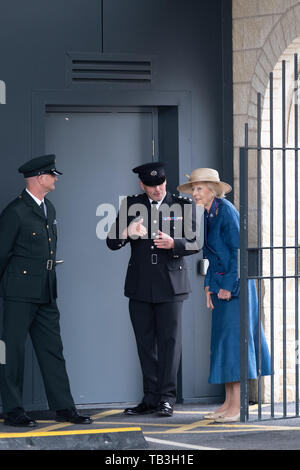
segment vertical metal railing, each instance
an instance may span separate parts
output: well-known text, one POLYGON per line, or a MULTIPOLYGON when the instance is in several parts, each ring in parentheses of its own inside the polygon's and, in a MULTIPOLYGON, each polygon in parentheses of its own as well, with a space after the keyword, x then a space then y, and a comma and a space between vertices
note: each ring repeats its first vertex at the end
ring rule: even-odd
POLYGON ((299 290, 298 292, 299 285, 298 278, 299 274, 298 255, 299 257, 298 244, 299 229, 298 226, 298 199, 299 195, 298 186, 298 122, 299 124, 298 115, 298 101, 299 97, 298 90, 298 82, 299 78, 298 73, 298 56, 296 53, 294 56, 294 135, 295 157, 295 248, 295 275, 297 276, 295 280, 295 343, 296 347, 295 356, 295 410, 296 416, 299 416, 299 321, 298 317, 299 307, 299 290))
MULTIPOLYGON (((275 354, 274 349, 274 251, 272 247, 274 246, 274 149, 273 151, 274 143, 274 137, 273 130, 274 126, 273 105, 273 72, 270 75, 270 98, 269 102, 270 138, 270 209, 270 282, 270 342, 271 364, 271 370, 274 371, 274 358, 275 354)), ((271 406, 271 417, 275 417, 274 400, 274 392, 275 388, 274 381, 274 373, 271 376, 270 390, 271 406)))
MULTIPOLYGON (((282 292, 282 321, 281 325, 282 341, 281 349, 282 359, 282 383, 281 387, 282 403, 282 418, 288 417, 287 374, 287 302, 289 295, 287 280, 293 278, 295 285, 294 289, 295 301, 294 337, 295 345, 295 416, 299 416, 299 319, 298 315, 299 307, 299 253, 298 240, 299 236, 298 215, 298 199, 299 195, 298 182, 299 177, 298 162, 298 127, 299 123, 298 114, 298 55, 294 54, 294 106, 289 107, 294 116, 294 147, 287 146, 287 103, 286 62, 282 60, 281 85, 281 146, 274 146, 274 89, 273 72, 269 77, 269 146, 262 146, 262 101, 261 94, 257 93, 257 137, 255 146, 249 146, 248 139, 248 124, 245 125, 245 140, 244 147, 240 148, 240 267, 241 289, 240 293, 241 323, 240 337, 241 379, 241 422, 249 420, 248 352, 249 335, 248 288, 248 279, 256 279, 258 299, 258 321, 260 326, 262 319, 264 289, 269 285, 270 299, 270 317, 269 346, 271 358, 270 397, 270 417, 275 418, 275 398, 277 390, 275 390, 275 352, 279 351, 278 339, 275 334, 275 328, 278 328, 278 322, 275 316, 275 294, 278 290, 280 281, 282 292), (266 247, 262 245, 263 222, 262 217, 262 158, 269 158, 269 242, 266 247), (295 225, 294 230, 294 245, 286 243, 292 238, 287 232, 287 208, 290 203, 287 196, 289 189, 288 182, 293 180, 295 185, 294 208, 295 225), (254 151, 257 159, 256 178, 256 208, 249 207, 249 200, 248 167, 254 151), (249 210, 256 209, 257 237, 256 246, 249 248, 248 231, 248 216, 249 210), (277 159, 281 157, 281 181, 274 183, 275 173, 275 150, 277 159), (294 274, 288 273, 287 257, 291 253, 295 253, 294 274), (288 173, 287 166, 291 152, 294 152, 294 176, 288 173), (281 253, 282 273, 275 272, 275 261, 277 253, 281 253), (281 183, 281 215, 274 203, 274 196, 279 193, 281 183), (279 228, 274 224, 274 217, 281 218, 281 244, 275 231, 279 228), (263 268, 264 253, 269 253, 269 273, 263 268), (253 269, 253 253, 256 258, 253 269)), ((258 331, 258 346, 257 419, 262 420, 262 404, 263 400, 262 387, 262 363, 261 330, 259 326, 258 331)))
POLYGON ((240 318, 240 366, 241 392, 241 403, 240 418, 242 422, 248 421, 248 406, 249 400, 248 377, 248 254, 247 250, 248 244, 248 126, 246 123, 245 130, 245 147, 240 149, 240 185, 244 185, 240 189, 240 309, 241 313, 240 318))
MULTIPOLYGON (((258 274, 261 275, 262 273, 262 261, 263 257, 261 255, 262 240, 262 236, 261 209, 261 162, 261 132, 262 128, 261 121, 261 95, 260 92, 257 96, 257 215, 256 219, 257 229, 257 245, 258 263, 257 261, 258 269, 258 274)), ((262 388, 261 373, 262 364, 261 363, 261 330, 259 327, 258 332, 258 355, 257 359, 258 365, 258 383, 257 381, 258 389, 258 418, 261 419, 262 388)), ((260 326, 262 320, 261 316, 262 310, 262 281, 258 276, 257 285, 258 309, 258 323, 260 326)))
POLYGON ((287 416, 287 409, 286 405, 287 401, 286 386, 286 337, 286 247, 286 177, 286 105, 285 107, 286 100, 285 71, 285 62, 283 59, 282 64, 282 272, 283 276, 282 281, 283 300, 282 301, 283 315, 282 322, 283 340, 282 344, 283 364, 283 416, 287 416))

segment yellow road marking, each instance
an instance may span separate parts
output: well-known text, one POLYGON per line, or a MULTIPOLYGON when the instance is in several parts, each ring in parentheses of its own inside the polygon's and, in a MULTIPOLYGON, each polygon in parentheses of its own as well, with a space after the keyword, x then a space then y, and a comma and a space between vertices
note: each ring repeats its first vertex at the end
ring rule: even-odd
POLYGON ((92 419, 105 418, 103 417, 110 416, 116 414, 124 413, 123 412, 123 410, 117 409, 112 409, 114 410, 109 410, 101 412, 91 416, 92 419))
POLYGON ((284 426, 266 426, 258 425, 246 426, 235 424, 237 425, 221 424, 217 423, 212 429, 212 427, 204 429, 193 429, 182 431, 181 428, 174 429, 167 431, 144 431, 144 434, 174 434, 178 433, 182 434, 186 434, 217 433, 224 433, 249 432, 249 433, 258 431, 262 432, 267 431, 296 431, 300 432, 300 427, 284 426))
POLYGON ((53 425, 44 427, 43 430, 43 432, 53 431, 59 429, 67 427, 73 424, 71 423, 67 422, 69 423, 57 423, 53 425))
POLYGON ((73 435, 94 434, 113 433, 122 432, 141 431, 141 427, 129 427, 125 428, 105 428, 101 429, 79 430, 60 431, 52 432, 48 432, 42 431, 36 432, 14 433, 0 433, 0 438, 9 438, 26 437, 24 438, 31 437, 43 437, 56 436, 73 435))
POLYGON ((57 423, 55 420, 36 420, 37 423, 44 424, 57 423))
MULTIPOLYGON (((51 426, 50 426, 43 428, 43 431, 50 431, 59 429, 71 426, 75 425, 73 424, 75 423, 67 422, 60 422, 62 423, 57 423, 51 426)), ((105 417, 108 416, 112 415, 117 414, 121 411, 119 410, 106 410, 108 411, 101 412, 91 416, 92 419, 105 417)))
MULTIPOLYGON (((235 433, 245 431, 251 431, 249 430, 227 429, 223 430, 219 429, 215 429, 217 430, 197 430, 187 431, 183 433, 179 433, 182 435, 187 434, 208 434, 215 433, 213 434, 220 433, 235 433)), ((162 431, 145 431, 144 434, 147 435, 163 434, 166 435, 166 432, 162 431)), ((252 429, 252 431, 255 430, 256 432, 256 429, 252 429)), ((175 434, 177 433, 172 433, 175 434)))
MULTIPOLYGON (((138 426, 143 426, 162 427, 177 427, 181 426, 181 424, 169 423, 171 424, 155 423, 151 422, 145 423, 138 422, 138 423, 133 423, 135 424, 138 426)), ((121 421, 116 422, 112 421, 103 421, 98 423, 96 420, 94 424, 107 424, 126 425, 130 425, 134 424, 131 422, 121 421)))
POLYGON ((165 432, 168 433, 172 433, 185 432, 194 428, 206 426, 213 421, 209 420, 202 419, 201 421, 197 421, 190 424, 184 425, 182 427, 182 425, 176 429, 171 429, 165 432))

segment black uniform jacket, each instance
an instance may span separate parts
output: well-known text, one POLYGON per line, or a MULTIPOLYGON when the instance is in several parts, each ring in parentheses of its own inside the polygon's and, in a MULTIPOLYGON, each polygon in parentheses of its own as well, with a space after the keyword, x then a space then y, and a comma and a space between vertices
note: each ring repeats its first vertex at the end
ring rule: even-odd
POLYGON ((146 193, 125 198, 122 202, 116 221, 112 226, 107 238, 107 244, 110 249, 117 250, 123 247, 129 242, 131 246, 131 257, 129 261, 125 283, 125 296, 135 300, 155 303, 182 300, 186 298, 191 290, 188 275, 188 271, 184 257, 198 252, 200 248, 195 240, 195 210, 191 200, 185 197, 172 195, 168 191, 159 209, 151 206, 146 193), (122 231, 138 216, 143 217, 143 224, 147 229, 147 236, 135 239, 129 238, 121 239, 122 231), (174 249, 157 249, 153 242, 158 228, 162 231, 169 234, 174 240, 174 249))
POLYGON ((47 220, 43 211, 29 194, 25 191, 6 207, 0 216, 0 295, 5 298, 20 301, 39 303, 49 302, 57 297, 55 263, 57 235, 56 218, 55 208, 49 200, 44 199, 47 210, 47 220))

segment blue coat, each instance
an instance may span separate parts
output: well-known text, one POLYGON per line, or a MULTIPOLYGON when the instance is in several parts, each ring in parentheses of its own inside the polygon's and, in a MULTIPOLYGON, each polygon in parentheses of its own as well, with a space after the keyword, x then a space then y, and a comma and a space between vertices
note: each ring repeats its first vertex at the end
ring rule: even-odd
MULTIPOLYGON (((239 287, 240 283, 238 269, 239 229, 239 213, 231 203, 225 199, 219 199, 215 198, 209 212, 205 212, 205 241, 203 251, 205 256, 209 261, 209 266, 204 283, 212 293, 212 302, 214 306, 212 313, 212 326, 210 360, 210 370, 209 383, 224 383, 240 381, 240 310, 239 287), (221 288, 228 290, 233 294, 230 301, 218 299, 217 294, 221 288)), ((261 375, 267 375, 271 374, 269 351, 262 327, 258 321, 258 306, 255 280, 248 280, 249 299, 248 304, 249 325, 248 352, 248 377, 252 379, 256 378, 259 372, 258 361, 259 347, 258 340, 260 327, 261 331, 261 375)))
POLYGON ((211 292, 218 293, 221 288, 230 291, 233 296, 237 296, 239 292, 238 261, 239 237, 239 213, 231 203, 225 199, 216 199, 213 202, 209 214, 205 214, 206 219, 205 228, 205 239, 204 254, 209 260, 209 267, 205 279, 205 286, 209 286, 211 292))

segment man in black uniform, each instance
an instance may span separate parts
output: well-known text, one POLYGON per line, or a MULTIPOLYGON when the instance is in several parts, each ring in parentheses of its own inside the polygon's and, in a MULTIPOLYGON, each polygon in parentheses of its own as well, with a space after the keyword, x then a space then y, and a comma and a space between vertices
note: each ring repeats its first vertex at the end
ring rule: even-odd
POLYGON ((43 377, 49 408, 55 410, 57 421, 68 421, 78 424, 90 424, 91 418, 81 415, 76 411, 71 393, 63 355, 63 348, 60 334, 59 313, 56 301, 56 253, 57 231, 55 208, 49 200, 44 198, 47 193, 55 189, 55 183, 59 174, 55 167, 55 155, 45 155, 31 160, 20 167, 18 171, 24 175, 26 182, 26 189, 4 209, 0 217, 0 284, 4 315, 3 322, 3 339, 6 349, 6 364, 0 366, 1 392, 5 424, 15 426, 36 426, 36 422, 25 413, 22 403, 25 341, 29 331, 43 377))
POLYGON ((125 198, 122 202, 118 216, 107 237, 107 246, 113 250, 120 249, 129 242, 131 246, 131 256, 128 267, 125 284, 125 296, 129 297, 129 309, 136 340, 143 376, 144 396, 142 401, 138 406, 125 409, 124 414, 135 415, 157 412, 160 416, 172 416, 176 397, 177 375, 181 354, 181 315, 183 300, 187 298, 190 288, 186 265, 183 257, 198 252, 200 248, 195 240, 195 218, 194 207, 190 199, 173 195, 166 191, 166 177, 163 164, 153 162, 134 168, 133 172, 139 174, 140 186, 145 193, 125 198))

